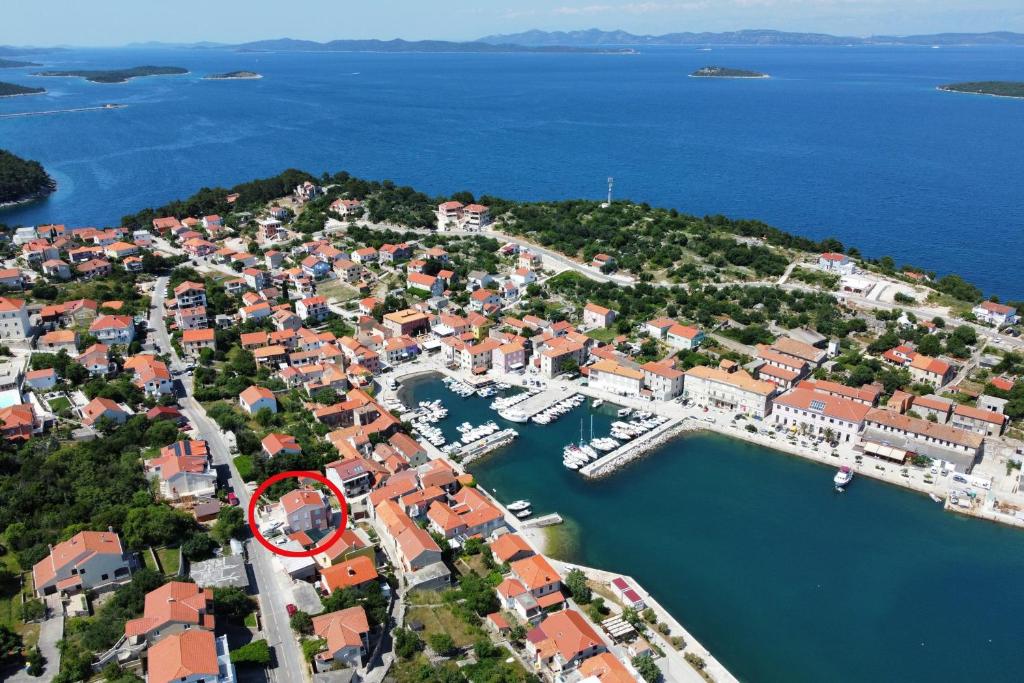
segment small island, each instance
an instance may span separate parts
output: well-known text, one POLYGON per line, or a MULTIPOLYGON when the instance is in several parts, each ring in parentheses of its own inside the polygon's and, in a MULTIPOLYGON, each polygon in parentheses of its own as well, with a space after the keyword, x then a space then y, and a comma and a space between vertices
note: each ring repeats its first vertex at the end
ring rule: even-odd
POLYGON ((965 82, 941 85, 937 88, 942 91, 1016 98, 1024 98, 1024 82, 1002 81, 982 81, 980 82, 965 82))
POLYGON ((239 80, 258 79, 262 78, 262 75, 258 73, 250 71, 232 71, 227 73, 217 74, 212 74, 204 77, 204 80, 239 80))
POLYGON ((11 97, 24 95, 41 94, 47 91, 43 88, 31 87, 0 81, 0 97, 11 97))
POLYGON ((5 150, 0 149, 0 207, 28 202, 44 197, 56 190, 56 184, 40 163, 19 157, 5 150))
POLYGON ((179 67, 161 66, 139 66, 124 69, 106 70, 77 70, 43 71, 34 75, 52 77, 79 77, 91 82, 108 84, 113 83, 123 83, 133 78, 158 75, 180 75, 189 73, 187 69, 179 67))
POLYGON ((0 58, 0 69, 7 68, 35 67, 42 66, 41 64, 30 62, 0 58))
POLYGON ((756 79, 763 79, 771 77, 767 74, 749 70, 745 70, 716 66, 705 66, 690 74, 690 77, 701 78, 733 78, 756 79))

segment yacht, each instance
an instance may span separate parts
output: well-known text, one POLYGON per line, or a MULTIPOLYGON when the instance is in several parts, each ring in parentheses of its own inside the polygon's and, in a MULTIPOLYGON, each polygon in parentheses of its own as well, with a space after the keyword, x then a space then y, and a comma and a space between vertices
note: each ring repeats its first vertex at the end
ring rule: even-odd
POLYGON ((617 411, 617 416, 621 418, 624 417, 628 417, 632 413, 632 409, 627 407, 623 407, 617 411))
POLYGON ((509 511, 516 512, 530 508, 530 502, 527 500, 518 500, 506 506, 509 511))
POLYGON ((573 460, 563 460, 563 465, 567 468, 575 471, 579 469, 580 465, 579 461, 573 460))
POLYGON ((604 402, 603 399, 597 398, 599 399, 595 399, 592 403, 592 408, 597 408, 603 405, 604 402))
POLYGON ((837 489, 841 489, 850 483, 853 477, 853 472, 851 468, 847 466, 843 466, 836 474, 833 481, 837 489))
POLYGON ((533 509, 527 508, 514 513, 518 519, 524 519, 533 515, 532 510, 533 509))

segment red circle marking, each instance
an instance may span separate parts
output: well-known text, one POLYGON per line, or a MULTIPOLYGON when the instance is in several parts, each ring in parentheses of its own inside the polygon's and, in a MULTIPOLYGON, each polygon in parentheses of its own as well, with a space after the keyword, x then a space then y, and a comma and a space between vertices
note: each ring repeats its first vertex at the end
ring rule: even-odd
POLYGON ((275 554, 287 557, 311 557, 332 545, 340 539, 346 528, 348 519, 347 503, 341 490, 332 482, 318 472, 310 471, 285 471, 272 476, 259 485, 250 498, 248 509, 248 524, 256 540, 263 546, 275 554), (313 480, 326 486, 338 500, 340 504, 341 520, 339 526, 327 540, 308 550, 297 551, 284 549, 269 541, 259 530, 255 522, 255 509, 257 501, 268 488, 281 480, 300 477, 313 480))

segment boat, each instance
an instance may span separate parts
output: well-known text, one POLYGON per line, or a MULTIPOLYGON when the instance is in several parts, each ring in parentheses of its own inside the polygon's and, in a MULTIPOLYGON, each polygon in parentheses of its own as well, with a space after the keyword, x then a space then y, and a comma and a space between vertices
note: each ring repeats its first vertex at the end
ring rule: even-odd
POLYGON ((617 410, 617 416, 621 418, 629 416, 632 412, 632 409, 627 407, 617 410))
POLYGON ((593 401, 592 406, 593 408, 597 408, 603 405, 604 402, 603 399, 598 398, 593 401))
POLYGON ((524 519, 533 515, 532 510, 533 509, 527 508, 514 513, 518 519, 524 519))
POLYGON ((518 500, 506 506, 509 511, 516 512, 526 509, 530 508, 530 502, 527 500, 518 500))
POLYGON ((567 468, 575 471, 579 469, 580 465, 578 461, 574 460, 563 460, 563 465, 567 468))
POLYGON ((939 496, 934 493, 930 493, 928 494, 932 501, 938 503, 942 503, 943 499, 939 496))
POLYGON ((833 479, 835 486, 839 489, 843 488, 851 482, 853 477, 853 472, 849 466, 842 466, 833 479))

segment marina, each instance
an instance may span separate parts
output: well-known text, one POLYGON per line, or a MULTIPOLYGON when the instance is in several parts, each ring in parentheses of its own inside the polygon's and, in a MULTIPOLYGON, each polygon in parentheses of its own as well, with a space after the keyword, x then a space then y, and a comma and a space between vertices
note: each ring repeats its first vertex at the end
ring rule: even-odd
MULTIPOLYGON (((928 497, 861 477, 840 497, 833 493, 836 464, 826 466, 801 458, 782 457, 762 444, 707 433, 695 420, 665 423, 647 437, 647 458, 621 452, 637 439, 604 457, 617 460, 613 476, 584 477, 562 466, 562 446, 579 440, 580 419, 589 434, 589 416, 593 413, 595 435, 609 434, 620 407, 607 403, 595 409, 584 404, 552 425, 518 424, 519 438, 492 457, 475 462, 469 469, 481 484, 503 501, 528 500, 534 514, 523 524, 532 527, 557 513, 557 544, 550 549, 561 559, 634 577, 740 680, 775 680, 783 668, 789 681, 936 680, 978 676, 992 680, 1015 680, 1024 659, 1016 644, 1016 617, 1024 607, 1024 596, 1004 592, 995 600, 991 585, 1013 585, 1024 568, 1024 539, 1017 530, 946 513, 928 497), (838 636, 851 649, 875 653, 835 667, 834 644, 838 636), (955 595, 956 620, 949 620, 950 602, 933 600, 934 595, 955 595), (957 654, 975 647, 987 656, 969 661, 957 654), (813 614, 813 620, 784 617, 786 628, 779 629, 780 615, 813 614), (878 572, 878 557, 886 557, 887 572, 878 572)), ((441 428, 452 431, 463 420, 477 425, 494 416, 486 399, 455 400, 436 378, 409 380, 407 394, 417 400, 442 397, 452 412, 441 428)))

